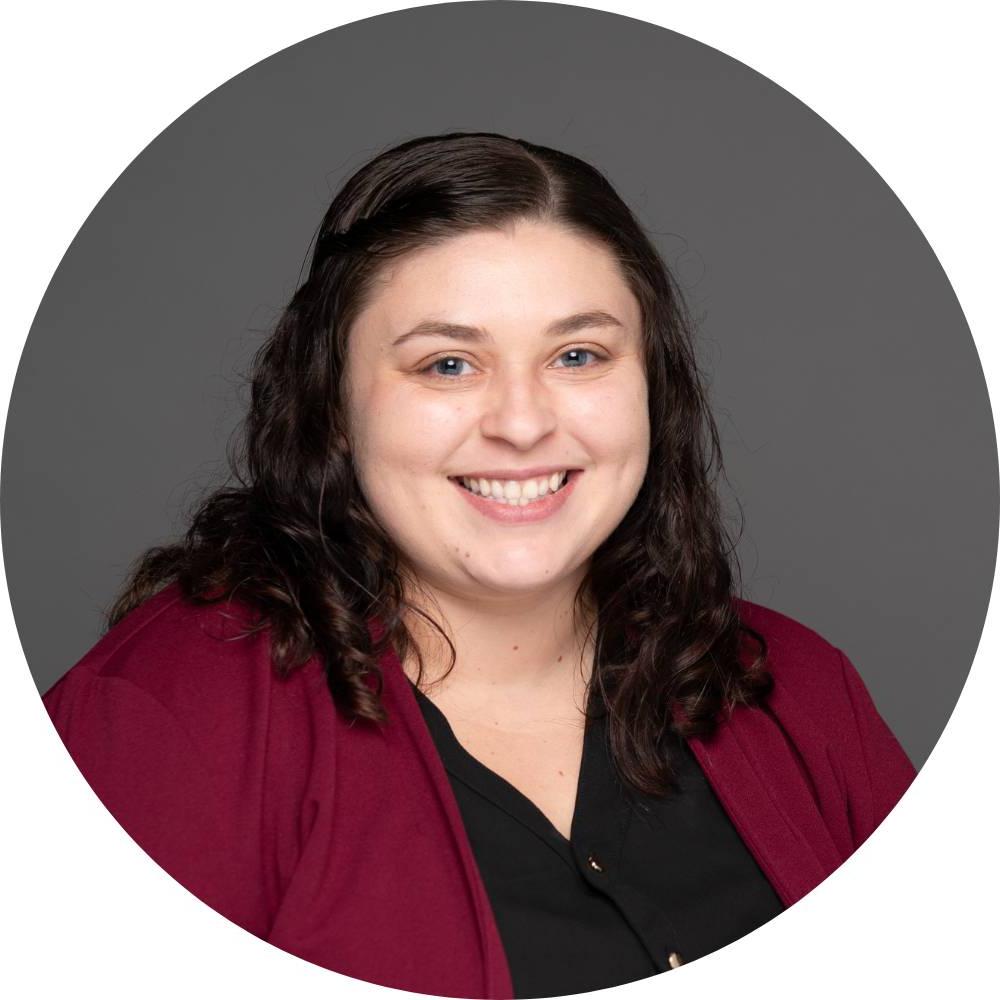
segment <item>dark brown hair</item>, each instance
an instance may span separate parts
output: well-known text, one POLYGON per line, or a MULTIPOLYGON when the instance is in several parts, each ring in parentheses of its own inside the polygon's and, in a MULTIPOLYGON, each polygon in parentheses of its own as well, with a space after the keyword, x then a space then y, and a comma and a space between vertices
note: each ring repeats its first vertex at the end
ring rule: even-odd
POLYGON ((199 503, 186 534, 177 544, 150 549, 140 558, 107 618, 111 626, 160 588, 175 580, 189 598, 203 603, 238 597, 254 609, 269 634, 275 668, 284 675, 319 654, 334 703, 348 718, 376 723, 385 719, 379 658, 390 643, 402 659, 414 653, 422 672, 424 663, 403 618, 408 607, 442 628, 405 601, 401 562, 393 543, 375 520, 355 480, 344 413, 346 338, 385 261, 478 228, 502 229, 519 220, 550 221, 604 245, 616 258, 641 308, 651 436, 647 476, 631 509, 596 552, 576 596, 575 611, 592 598, 595 658, 590 703, 608 711, 611 750, 620 775, 635 788, 656 794, 667 790, 673 774, 666 737, 708 734, 736 704, 758 704, 770 690, 764 638, 739 620, 733 583, 737 568, 713 483, 722 466, 718 435, 694 359, 691 325, 675 281, 633 214, 598 169, 564 152, 491 133, 453 133, 413 139, 379 154, 350 177, 325 213, 306 278, 252 362, 249 411, 231 450, 232 479, 199 503), (741 643, 749 636, 758 647, 752 663, 743 662, 741 643), (383 628, 379 636, 368 630, 373 617, 383 628))

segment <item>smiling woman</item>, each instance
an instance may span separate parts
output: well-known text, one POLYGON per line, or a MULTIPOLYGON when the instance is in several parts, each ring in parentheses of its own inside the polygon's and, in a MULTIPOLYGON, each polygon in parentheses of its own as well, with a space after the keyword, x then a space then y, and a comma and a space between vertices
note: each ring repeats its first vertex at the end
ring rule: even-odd
POLYGON ((536 997, 595 990, 678 968, 748 933, 809 892, 874 832, 915 775, 847 657, 806 626, 742 598, 713 483, 721 458, 680 295, 658 252, 602 173, 572 155, 487 132, 417 138, 381 153, 347 181, 323 218, 308 276, 253 363, 250 408, 234 463, 235 480, 203 502, 183 540, 145 553, 124 587, 102 640, 44 696, 51 717, 81 771, 126 830, 168 872, 217 911, 271 943, 326 968, 395 988, 453 997, 536 997))

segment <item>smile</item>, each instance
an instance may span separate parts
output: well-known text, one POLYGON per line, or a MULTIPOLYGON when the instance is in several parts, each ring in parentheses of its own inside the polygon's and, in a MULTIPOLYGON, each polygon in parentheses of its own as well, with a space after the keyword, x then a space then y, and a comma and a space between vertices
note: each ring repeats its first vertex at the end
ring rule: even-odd
POLYGON ((466 490, 482 497, 499 503, 517 506, 525 506, 557 492, 566 484, 570 469, 550 475, 521 481, 511 480, 504 481, 479 478, 455 477, 455 481, 461 484, 466 490))
POLYGON ((477 512, 499 523, 509 525, 524 525, 547 519, 557 513, 567 503, 583 473, 583 470, 567 470, 548 477, 519 481, 509 480, 505 482, 464 477, 449 477, 464 500, 477 512), (484 483, 488 490, 484 492, 484 483))

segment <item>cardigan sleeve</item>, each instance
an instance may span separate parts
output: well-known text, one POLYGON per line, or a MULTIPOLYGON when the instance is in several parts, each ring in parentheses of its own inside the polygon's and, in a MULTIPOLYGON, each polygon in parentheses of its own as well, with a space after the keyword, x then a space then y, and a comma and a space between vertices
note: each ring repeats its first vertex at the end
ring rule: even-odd
POLYGON ((245 852, 232 849, 246 839, 233 821, 239 815, 231 802, 233 783, 221 780, 210 757, 172 713, 156 697, 128 678, 71 671, 42 698, 47 711, 68 752, 99 799, 136 843, 179 883, 223 915, 261 937, 267 931, 266 918, 245 852))
POLYGON ((853 782, 850 798, 851 824, 856 846, 860 846, 881 823, 897 803, 914 779, 916 770, 891 730, 879 713, 867 688, 850 660, 838 649, 843 680, 855 726, 853 738, 842 743, 846 764, 859 781, 853 782))

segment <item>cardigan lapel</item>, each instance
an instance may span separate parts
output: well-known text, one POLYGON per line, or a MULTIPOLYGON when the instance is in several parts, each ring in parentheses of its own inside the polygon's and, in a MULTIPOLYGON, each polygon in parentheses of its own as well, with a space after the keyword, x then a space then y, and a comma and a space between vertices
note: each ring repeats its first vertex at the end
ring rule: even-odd
POLYGON ((688 742, 707 778, 740 835, 787 908, 822 882, 844 859, 840 856, 809 788, 794 748, 790 746, 780 726, 762 709, 737 708, 729 719, 722 721, 710 738, 691 737, 688 742))
POLYGON ((485 992, 477 994, 470 991, 469 996, 476 995, 495 1000, 508 1000, 514 996, 509 966, 487 893, 448 777, 411 686, 395 651, 390 645, 380 660, 387 706, 391 717, 404 727, 414 747, 415 755, 424 762, 430 775, 434 791, 447 818, 448 831, 441 831, 456 849, 472 903, 483 968, 485 992))

